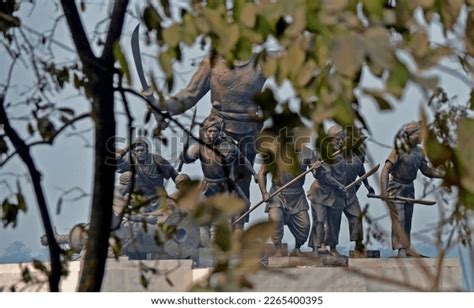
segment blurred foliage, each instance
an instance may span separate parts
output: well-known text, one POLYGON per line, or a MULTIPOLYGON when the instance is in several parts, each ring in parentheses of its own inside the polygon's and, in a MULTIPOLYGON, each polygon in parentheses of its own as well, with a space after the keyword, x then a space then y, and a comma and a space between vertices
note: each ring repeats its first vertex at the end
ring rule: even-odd
POLYGON ((474 119, 472 119, 472 110, 470 101, 465 104, 456 104, 448 98, 446 93, 440 88, 433 93, 428 105, 433 110, 434 118, 432 122, 428 123, 427 116, 425 111, 422 116, 424 148, 431 163, 436 167, 441 167, 445 172, 443 180, 443 184, 446 188, 450 189, 454 187, 459 187, 456 211, 461 211, 464 206, 474 209, 474 171, 472 163, 474 162, 472 135, 474 131, 474 119))
MULTIPOLYGON (((280 103, 271 89, 267 89, 254 99, 262 109, 265 119, 272 119, 263 133, 274 141, 284 127, 289 133, 278 143, 258 147, 268 162, 276 162, 272 167, 276 171, 281 157, 288 157, 288 146, 297 147, 297 143, 288 143, 285 138, 291 138, 295 128, 302 127, 306 121, 312 122, 314 131, 318 136, 317 147, 327 141, 322 123, 330 118, 342 125, 356 124, 368 130, 367 122, 359 112, 361 95, 369 96, 382 112, 392 110, 393 103, 403 99, 408 85, 415 85, 431 97, 426 103, 434 117, 428 124, 429 115, 424 116, 425 149, 432 163, 445 169, 444 186, 459 188, 458 207, 474 208, 474 145, 471 137, 473 130, 474 91, 466 104, 453 104, 441 88, 433 70, 446 58, 460 65, 468 75, 474 73, 474 0, 281 0, 190 1, 175 11, 173 1, 147 1, 141 15, 148 32, 146 37, 160 48, 157 60, 165 75, 167 87, 158 93, 161 99, 172 91, 177 77, 173 70, 173 63, 182 60, 182 47, 208 46, 212 63, 222 57, 231 68, 239 61, 246 61, 255 53, 256 64, 268 78, 273 78, 279 86, 290 84, 299 108, 290 108, 288 101, 280 103), (447 41, 435 44, 430 40, 429 26, 439 25, 447 41), (369 89, 360 83, 366 74, 374 78, 383 86, 369 89), (456 38, 456 47, 450 44, 452 36, 456 38)), ((90 99, 91 95, 89 83, 77 59, 66 64, 56 62, 53 52, 39 52, 50 49, 52 38, 45 35, 31 40, 21 30, 22 21, 16 16, 21 2, 9 0, 0 2, 0 38, 13 62, 20 58, 31 65, 34 89, 25 96, 24 103, 32 112, 25 126, 28 135, 44 141, 52 140, 59 130, 59 123, 68 124, 74 117, 76 111, 49 98, 69 88, 90 99)), ((245 275, 258 269, 263 245, 274 227, 269 223, 257 224, 242 233, 232 234, 228 219, 239 212, 243 205, 241 200, 231 195, 218 196, 204 200, 200 200, 198 185, 194 182, 177 197, 177 207, 191 214, 201 224, 214 224, 217 231, 215 246, 217 263, 206 285, 198 287, 229 291, 251 286, 245 275)), ((2 223, 15 226, 18 213, 27 209, 19 189, 15 201, 9 198, 2 201, 2 223)), ((129 66, 118 41, 112 50, 120 72, 131 85, 129 66)), ((0 134, 0 158, 12 148, 4 136, 0 134)), ((134 197, 137 205, 131 212, 136 212, 147 203, 137 193, 134 197)), ((29 271, 24 271, 25 280, 30 279, 29 271)), ((86 10, 85 3, 80 1, 81 11, 86 10)), ((116 241, 115 254, 121 249, 116 241)), ((169 237, 173 230, 163 230, 169 237)), ((14 106, 7 101, 5 109, 14 106)), ((147 284, 145 275, 141 283, 147 284)), ((64 259, 70 258, 65 251, 64 259)), ((37 269, 44 269, 37 263, 37 269)))
MULTIPOLYGON (((292 126, 293 120, 310 119, 320 140, 325 140, 322 124, 325 119, 332 119, 342 125, 357 124, 367 129, 366 121, 359 113, 358 92, 372 98, 381 111, 392 110, 392 102, 402 99, 407 85, 414 84, 424 92, 435 95, 439 90, 438 77, 426 74, 447 57, 463 66, 468 74, 473 72, 474 39, 474 2, 470 0, 441 1, 435 0, 335 0, 257 1, 237 0, 226 4, 226 1, 189 2, 187 9, 181 9, 177 18, 160 12, 170 12, 169 4, 165 2, 150 2, 143 12, 143 20, 155 42, 160 48, 159 63, 167 76, 168 90, 173 88, 172 62, 181 60, 181 47, 199 44, 210 47, 211 62, 222 56, 230 68, 238 61, 246 61, 256 51, 257 64, 266 76, 274 79, 278 85, 289 82, 299 103, 299 112, 295 113, 278 103, 270 88, 258 95, 255 100, 261 107, 266 117, 272 119, 273 126, 264 131, 264 135, 275 139, 280 126, 292 126), (429 27, 437 23, 446 37, 455 35, 464 41, 464 47, 450 45, 449 40, 435 44, 430 41, 429 27), (383 87, 375 89, 367 88, 360 84, 363 74, 370 74, 382 83, 383 87), (459 30, 455 26, 465 24, 463 37, 459 37, 459 30)), ((467 162, 458 164, 465 166, 470 159, 465 154, 473 152, 468 143, 463 144, 463 150, 451 148, 452 154, 445 154, 428 141, 427 148, 428 155, 436 161, 436 155, 467 162)), ((444 139, 449 126, 455 123, 445 111, 437 114, 433 127, 439 128, 431 133, 438 138, 444 139)), ((461 173, 447 173, 452 178, 460 177, 458 181, 450 181, 448 185, 459 185, 465 201, 472 200, 470 190, 465 185, 470 183, 470 171, 461 173)), ((278 149, 270 146, 260 151, 272 162, 286 149, 278 149)), ((472 128, 467 120, 459 128, 459 137, 472 128)), ((449 138, 457 140, 456 133, 449 138)), ((452 104, 452 112, 458 112, 452 104)))

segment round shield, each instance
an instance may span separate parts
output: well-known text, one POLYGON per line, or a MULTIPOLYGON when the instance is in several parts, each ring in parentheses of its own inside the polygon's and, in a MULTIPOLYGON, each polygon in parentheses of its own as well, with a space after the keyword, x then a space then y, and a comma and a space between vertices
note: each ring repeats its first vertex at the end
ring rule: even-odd
POLYGON ((186 258, 193 254, 198 248, 200 241, 200 233, 199 226, 185 213, 173 212, 164 219, 163 223, 168 226, 173 228, 175 230, 171 236, 164 244, 164 251, 171 256, 177 258, 186 258))

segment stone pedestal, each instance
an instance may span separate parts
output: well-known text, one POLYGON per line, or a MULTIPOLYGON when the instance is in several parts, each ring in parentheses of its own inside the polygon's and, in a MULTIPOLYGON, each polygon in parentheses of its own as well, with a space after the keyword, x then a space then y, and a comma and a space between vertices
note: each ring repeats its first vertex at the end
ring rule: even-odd
MULTIPOLYGON (((250 278, 255 288, 251 291, 274 292, 295 292, 299 291, 312 292, 349 292, 356 291, 363 292, 368 291, 372 292, 403 291, 432 291, 435 284, 435 279, 438 268, 437 260, 433 258, 411 258, 403 259, 389 258, 387 259, 348 259, 348 267, 322 267, 314 266, 280 267, 277 272, 271 271, 260 271, 250 278)), ((442 264, 440 280, 437 291, 463 291, 462 271, 457 258, 446 258, 442 264)), ((280 260, 281 266, 286 260, 280 260)))
POLYGON ((288 257, 272 257, 268 258, 268 268, 284 268, 307 267, 348 267, 348 258, 343 256, 339 257, 327 256, 312 256, 308 254, 308 256, 300 257, 296 257, 292 256, 288 257))
MULTIPOLYGON (((360 291, 364 292, 395 291, 463 291, 463 278, 458 258, 445 258, 441 264, 434 258, 416 258, 398 259, 394 258, 374 259, 348 259, 347 266, 325 266, 325 262, 334 263, 333 257, 318 257, 314 258, 298 257, 290 257, 274 258, 270 257, 269 262, 269 270, 264 269, 248 277, 255 287, 252 291, 276 292, 296 292, 300 291, 315 292, 345 292, 360 291), (440 269, 439 281, 435 284, 438 270, 440 269)), ((188 291, 197 282, 206 280, 213 268, 192 268, 193 260, 155 260, 141 261, 145 265, 156 270, 156 274, 149 279, 148 289, 144 289, 141 284, 140 271, 140 261, 120 260, 108 259, 102 291, 126 292, 137 291, 188 291)), ((0 289, 8 292, 10 286, 21 279, 21 267, 17 264, 0 264, 0 289)), ((62 281, 61 286, 62 291, 76 291, 79 275, 79 261, 70 262, 70 272, 68 277, 62 281)), ((26 291, 47 291, 47 285, 39 286, 26 286, 26 291)), ((34 275, 42 275, 34 270, 32 264, 23 264, 29 267, 34 275)), ((25 285, 19 284, 17 290, 25 285)))
MULTIPOLYGON (((266 244, 265 245, 264 252, 264 256, 268 257, 272 257, 275 254, 276 250, 275 246, 273 244, 269 243, 268 243, 266 244)), ((289 252, 288 250, 288 246, 286 243, 282 243, 281 247, 282 255, 283 256, 288 256, 289 252)))
POLYGON ((154 260, 134 261, 122 260, 118 261, 108 258, 106 267, 105 276, 102 288, 102 291, 108 292, 121 291, 130 292, 153 291, 186 291, 191 288, 193 279, 192 272, 192 260, 154 260), (140 263, 147 267, 155 269, 157 274, 140 272, 140 263), (141 273, 147 278, 148 288, 144 288, 141 281, 141 273))
POLYGON ((361 252, 361 251, 360 251, 353 250, 349 251, 349 257, 352 258, 380 258, 380 251, 378 250, 365 250, 361 252))

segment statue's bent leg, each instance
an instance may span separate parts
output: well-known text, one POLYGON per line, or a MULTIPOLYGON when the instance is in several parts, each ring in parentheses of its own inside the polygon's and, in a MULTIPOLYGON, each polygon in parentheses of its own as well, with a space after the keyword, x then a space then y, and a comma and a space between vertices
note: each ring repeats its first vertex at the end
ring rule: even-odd
POLYGON ((357 199, 355 199, 349 204, 344 208, 344 213, 348 221, 349 227, 350 237, 350 241, 361 242, 363 241, 363 221, 362 212, 359 203, 357 199))
POLYGON ((337 246, 338 242, 341 222, 342 214, 343 209, 341 208, 342 209, 335 207, 330 207, 327 212, 328 230, 326 242, 326 245, 333 247, 337 246))
POLYGON ((271 237, 272 243, 277 247, 281 245, 282 237, 283 239, 284 229, 284 214, 282 209, 278 207, 272 207, 267 210, 269 211, 268 212, 269 220, 272 221, 276 223, 276 227, 271 237))
POLYGON ((308 234, 310 230, 310 222, 309 215, 307 210, 303 210, 295 214, 289 215, 287 221, 287 225, 290 231, 295 238, 295 248, 300 248, 306 241, 308 237, 308 234))
POLYGON ((325 231, 325 225, 327 221, 327 215, 328 207, 312 202, 311 204, 312 210, 313 222, 313 226, 309 242, 309 246, 315 249, 322 247, 326 236, 325 231))
MULTIPOLYGON (((253 131, 247 134, 238 134, 231 132, 226 132, 227 136, 228 135, 238 142, 240 152, 253 164, 255 160, 256 154, 255 142, 256 136, 259 132, 253 131)), ((241 190, 248 200, 250 198, 250 186, 252 175, 251 171, 247 169, 243 157, 239 157, 238 165, 235 171, 236 173, 236 185, 240 187, 241 190)), ((246 212, 251 204, 246 204, 246 208, 241 211, 240 216, 246 212)), ((241 221, 244 223, 249 221, 249 214, 241 221)))

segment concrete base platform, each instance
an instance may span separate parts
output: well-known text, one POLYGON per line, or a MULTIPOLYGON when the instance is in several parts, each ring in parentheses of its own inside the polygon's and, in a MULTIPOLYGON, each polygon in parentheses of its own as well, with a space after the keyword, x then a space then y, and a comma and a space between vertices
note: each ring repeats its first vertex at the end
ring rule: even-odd
POLYGON ((436 259, 415 258, 403 259, 349 259, 348 267, 313 267, 279 268, 277 272, 269 271, 260 271, 250 279, 254 285, 254 291, 277 292, 291 291, 296 292, 351 292, 356 291, 360 292, 415 291, 463 291, 462 271, 457 258, 448 258, 443 261, 438 287, 434 288, 439 266, 436 259))
POLYGON ((118 261, 111 259, 107 261, 106 272, 102 287, 102 291, 109 292, 140 292, 153 290, 166 291, 186 291, 190 289, 193 283, 192 270, 193 260, 154 260, 132 261, 124 260, 118 261), (148 288, 144 288, 143 283, 147 285, 148 288))
POLYGON ((313 256, 309 255, 302 257, 292 257, 294 256, 286 257, 272 257, 268 258, 268 268, 283 268, 306 267, 348 267, 348 258, 343 256, 339 257, 327 256, 313 256))
POLYGON ((349 252, 349 257, 352 258, 380 258, 380 251, 378 250, 368 250, 360 251, 352 250, 350 251, 349 252))
MULTIPOLYGON (((445 258, 440 266, 437 259, 429 258, 416 258, 398 259, 394 258, 374 259, 348 259, 347 266, 321 266, 322 258, 316 258, 310 261, 303 257, 283 257, 281 258, 269 258, 269 263, 280 262, 279 266, 270 267, 248 277, 255 287, 252 291, 281 292, 293 292, 304 291, 308 292, 355 291, 363 292, 370 291, 463 291, 462 271, 457 258, 445 258), (436 283, 438 269, 441 269, 438 283, 436 283), (283 262, 287 262, 288 266, 284 266, 283 262)), ((158 260, 140 261, 118 260, 111 259, 107 261, 106 274, 103 285, 103 291, 187 291, 196 283, 207 278, 212 271, 212 268, 193 268, 193 260, 158 260), (148 285, 148 289, 144 289, 141 282, 143 273, 148 285), (142 270, 147 268, 153 268, 156 274, 142 270)), ((0 290, 9 291, 11 285, 21 281, 21 267, 17 264, 2 264, 0 268, 0 290)), ((70 275, 60 283, 62 291, 70 292, 75 291, 78 281, 80 264, 78 260, 69 264, 70 275)), ((47 284, 27 286, 22 291, 47 291, 47 284)), ((42 275, 33 269, 32 264, 24 264, 29 267, 33 275, 45 279, 42 275)), ((16 290, 24 288, 24 283, 17 283, 16 290)))

